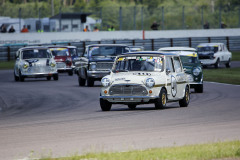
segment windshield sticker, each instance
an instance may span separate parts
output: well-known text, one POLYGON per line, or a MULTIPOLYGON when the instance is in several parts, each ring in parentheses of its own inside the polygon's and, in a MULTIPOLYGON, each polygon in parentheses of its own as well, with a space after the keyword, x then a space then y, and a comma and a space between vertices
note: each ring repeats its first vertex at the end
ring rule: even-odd
POLYGON ((216 46, 212 46, 214 47, 218 47, 218 45, 214 45, 216 46))
POLYGON ((192 54, 185 55, 188 56, 193 57, 197 57, 197 54, 195 53, 190 53, 192 54))
POLYGON ((38 50, 34 49, 34 52, 37 53, 38 53, 38 50))
POLYGON ((120 57, 119 59, 118 57, 118 61, 124 61, 126 59, 124 57, 120 57))

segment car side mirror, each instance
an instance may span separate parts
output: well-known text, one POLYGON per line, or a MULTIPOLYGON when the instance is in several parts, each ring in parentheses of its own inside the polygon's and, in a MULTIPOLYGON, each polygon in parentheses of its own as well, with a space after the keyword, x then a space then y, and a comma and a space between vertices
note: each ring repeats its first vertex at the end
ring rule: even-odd
POLYGON ((166 70, 166 74, 169 75, 170 71, 171 73, 170 69, 167 68, 166 70))

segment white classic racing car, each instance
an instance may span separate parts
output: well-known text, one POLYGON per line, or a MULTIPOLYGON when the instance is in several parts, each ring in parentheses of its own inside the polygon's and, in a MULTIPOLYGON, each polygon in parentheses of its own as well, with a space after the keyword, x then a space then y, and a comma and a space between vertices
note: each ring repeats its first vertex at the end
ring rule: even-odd
POLYGON ((123 104, 127 105, 131 109, 135 109, 137 105, 142 104, 154 103, 156 109, 161 109, 165 107, 167 102, 178 101, 181 107, 187 107, 189 103, 190 97, 190 87, 187 81, 187 76, 183 70, 180 58, 177 54, 156 52, 156 51, 145 51, 140 52, 134 52, 126 54, 121 55, 116 58, 110 75, 103 77, 101 81, 102 85, 100 96, 100 106, 103 111, 110 111, 112 104, 123 104))
POLYGON ((54 80, 58 80, 58 74, 55 60, 54 59, 50 50, 46 47, 41 47, 39 46, 35 47, 31 46, 33 47, 27 47, 21 48, 17 51, 16 56, 17 57, 14 68, 14 77, 15 81, 24 81, 25 78, 37 78, 46 77, 48 81, 49 80, 50 80, 52 76, 54 80))

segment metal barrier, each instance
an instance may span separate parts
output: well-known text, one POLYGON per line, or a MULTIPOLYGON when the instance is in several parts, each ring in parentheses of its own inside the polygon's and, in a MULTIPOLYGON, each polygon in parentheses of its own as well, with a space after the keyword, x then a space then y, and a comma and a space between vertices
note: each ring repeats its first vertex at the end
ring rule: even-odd
MULTIPOLYGON (((92 41, 86 41, 70 43, 45 44, 37 44, 40 45, 70 45, 75 46, 79 49, 77 50, 81 53, 85 51, 85 46, 92 44, 124 44, 138 46, 143 46, 145 50, 150 50, 152 51, 157 50, 162 47, 184 46, 187 46, 195 48, 198 44, 203 43, 215 42, 216 43, 225 43, 230 51, 240 51, 240 36, 232 36, 230 37, 204 37, 182 38, 169 38, 153 39, 149 39, 141 40, 143 39, 127 40, 129 39, 123 40, 114 40, 92 41)), ((6 61, 15 60, 15 55, 17 50, 22 47, 24 47, 27 45, 11 45, 7 46, 0 46, 0 61, 6 61)))

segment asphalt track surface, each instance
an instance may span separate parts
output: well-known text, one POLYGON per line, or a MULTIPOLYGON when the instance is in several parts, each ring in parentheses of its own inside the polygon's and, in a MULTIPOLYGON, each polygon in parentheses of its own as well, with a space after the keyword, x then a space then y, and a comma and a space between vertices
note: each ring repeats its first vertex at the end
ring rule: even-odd
POLYGON ((113 105, 112 110, 108 112, 102 112, 99 105, 99 100, 100 84, 98 81, 94 87, 79 87, 77 81, 77 75, 69 76, 64 73, 60 74, 58 81, 42 79, 26 79, 25 82, 15 82, 13 79, 13 70, 0 70, 0 106, 2 111, 0 111, 0 160, 22 159, 28 157, 42 157, 51 155, 57 157, 73 155, 76 153, 82 154, 87 152, 108 151, 126 151, 136 149, 144 149, 158 147, 173 146, 230 140, 240 140, 240 86, 205 82, 204 85, 204 93, 192 93, 190 104, 187 108, 180 108, 177 103, 168 103, 168 107, 163 110, 155 110, 153 104, 149 105, 141 105, 135 110, 130 110, 124 105, 113 105))

